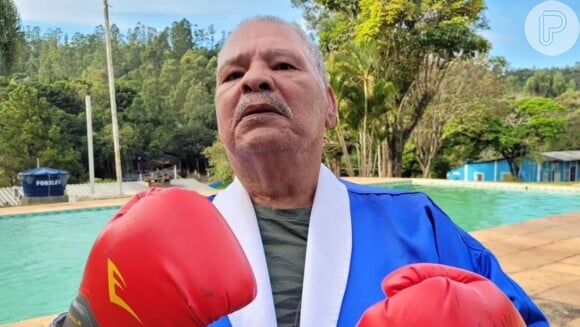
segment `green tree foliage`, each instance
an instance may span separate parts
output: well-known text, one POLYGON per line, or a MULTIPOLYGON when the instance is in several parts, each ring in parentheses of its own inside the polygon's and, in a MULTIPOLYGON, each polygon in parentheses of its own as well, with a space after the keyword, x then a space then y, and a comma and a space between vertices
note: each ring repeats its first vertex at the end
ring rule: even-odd
POLYGON ((348 107, 345 115, 350 125, 360 131, 360 154, 358 164, 361 176, 369 176, 372 168, 372 132, 369 127, 369 120, 371 100, 374 94, 375 80, 373 73, 377 68, 375 56, 376 52, 374 43, 368 42, 358 45, 350 43, 344 52, 336 53, 333 59, 336 68, 340 74, 349 76, 351 84, 360 88, 360 94, 353 94, 353 88, 349 94, 351 102, 354 96, 356 105, 348 107), (361 99, 360 103, 356 99, 359 95, 361 99))
POLYGON ((457 117, 447 126, 445 139, 439 155, 435 160, 435 175, 443 179, 449 168, 461 166, 467 161, 486 160, 504 158, 508 160, 514 176, 519 172, 519 166, 524 157, 541 160, 539 153, 546 151, 571 150, 578 148, 578 129, 580 121, 574 113, 574 104, 580 103, 574 93, 565 93, 556 100, 542 97, 518 97, 514 98, 514 94, 508 92, 504 94, 457 117))
MULTIPOLYGON (((466 159, 491 158, 500 154, 490 148, 491 141, 499 138, 500 133, 490 134, 490 122, 497 118, 502 123, 514 107, 513 102, 525 95, 524 86, 529 77, 547 75, 535 69, 506 71, 506 64, 491 64, 487 73, 502 79, 507 86, 505 94, 480 92, 476 84, 455 88, 444 78, 455 74, 449 65, 459 59, 472 63, 477 52, 468 45, 486 45, 466 27, 484 23, 483 17, 478 12, 481 2, 438 1, 294 0, 304 11, 310 25, 315 27, 326 55, 329 79, 336 92, 339 111, 337 127, 326 134, 325 162, 337 172, 351 175, 397 175, 397 165, 404 167, 403 173, 409 176, 419 174, 420 144, 407 141, 424 114, 437 107, 437 112, 446 113, 459 104, 464 109, 446 125, 438 153, 432 160, 434 176, 445 177, 445 169, 462 164, 466 159), (494 96, 494 101, 480 101, 494 96)), ((170 156, 176 159, 184 175, 195 171, 204 174, 210 157, 214 179, 228 181, 231 175, 224 151, 203 150, 214 144, 217 129, 214 108, 216 53, 224 41, 225 32, 217 35, 212 26, 203 29, 182 19, 161 31, 139 24, 123 33, 113 25, 112 45, 116 77, 117 105, 123 168, 126 174, 141 168, 155 168, 159 158, 170 156)), ((17 172, 36 166, 36 156, 42 164, 68 169, 73 181, 86 179, 88 169, 84 103, 86 94, 91 96, 97 178, 114 178, 114 165, 108 83, 105 61, 104 29, 99 25, 93 33, 68 35, 59 30, 48 30, 27 26, 23 30, 24 37, 8 83, 0 84, 0 184, 14 184, 17 172)), ((564 150, 579 148, 577 132, 580 128, 576 87, 580 80, 580 63, 575 66, 549 70, 549 97, 554 96, 564 111, 554 110, 548 117, 565 119, 565 131, 557 140, 535 143, 537 149, 564 150)), ((481 78, 482 82, 491 90, 491 79, 481 78)), ((508 137, 511 130, 503 129, 508 137)))
POLYGON ((492 149, 499 153, 508 161, 512 175, 516 177, 519 176, 519 168, 520 162, 524 157, 537 155, 539 152, 549 150, 544 147, 558 138, 565 130, 565 120, 561 114, 566 110, 550 98, 530 97, 513 101, 511 105, 498 109, 493 116, 487 117, 488 128, 485 137, 488 141, 492 149))
POLYGON ((212 145, 204 150, 204 154, 209 158, 209 163, 210 181, 220 181, 228 184, 232 182, 234 177, 234 174, 228 160, 226 151, 222 143, 217 139, 212 145))
POLYGON ((38 91, 32 87, 24 86, 19 86, 9 94, 8 100, 0 104, 0 146, 1 152, 0 161, 3 171, 0 182, 3 186, 15 184, 17 172, 35 167, 37 157, 42 165, 59 167, 71 171, 71 181, 78 181, 81 170, 79 166, 79 151, 73 145, 73 141, 67 127, 74 125, 74 118, 67 113, 53 106, 43 98, 39 98, 38 91))
POLYGON ((193 49, 193 35, 191 23, 188 20, 184 19, 180 21, 173 23, 170 32, 171 45, 176 59, 180 60, 185 53, 189 50, 193 49))
POLYGON ((527 95, 555 98, 567 91, 572 91, 576 90, 576 86, 580 83, 580 61, 574 65, 560 68, 542 69, 526 69, 510 70, 506 72, 506 77, 509 82, 509 88, 511 93, 517 94, 524 93, 527 95))
POLYGON ((465 119, 466 115, 481 114, 496 106, 498 100, 504 92, 504 84, 499 74, 501 70, 493 60, 486 60, 482 57, 475 60, 458 60, 452 64, 443 80, 435 99, 428 107, 420 122, 413 132, 412 138, 417 156, 417 162, 421 168, 424 179, 430 175, 432 165, 435 161, 440 149, 448 136, 454 134, 455 129, 464 127, 461 121, 465 119))
POLYGON ((563 72, 557 72, 552 76, 551 94, 553 97, 558 96, 566 91, 567 87, 567 84, 562 73, 563 72))
MULTIPOLYGON (((116 26, 112 26, 112 46, 116 77, 117 106, 123 169, 128 174, 139 168, 153 169, 158 158, 168 155, 178 158, 178 166, 186 173, 196 171, 204 174, 208 161, 202 151, 215 141, 216 124, 213 101, 215 82, 216 55, 224 36, 216 37, 212 27, 203 29, 184 19, 160 31, 140 24, 123 34, 116 26)), ((52 130, 51 137, 63 139, 53 145, 42 143, 53 138, 28 135, 32 142, 17 141, 28 149, 18 156, 15 152, 2 152, 0 167, 4 180, 13 182, 18 172, 36 165, 36 156, 41 156, 41 164, 54 165, 58 168, 70 169, 72 180, 82 180, 88 175, 85 105, 85 96, 91 95, 96 177, 114 178, 114 159, 112 142, 111 119, 103 26, 98 26, 93 33, 68 36, 58 29, 43 31, 36 27, 25 27, 20 59, 15 65, 11 83, 0 87, 0 102, 5 114, 10 113, 11 119, 43 115, 41 121, 36 127, 40 130, 52 130), (33 93, 36 101, 31 108, 22 98, 31 99, 33 93), (15 95, 15 89, 27 89, 15 95), (65 159, 54 159, 57 153, 65 159), (26 153, 36 153, 32 158, 26 153), (45 126, 54 125, 52 129, 45 126)), ((24 122, 11 124, 3 121, 6 127, 0 134, 2 149, 14 149, 16 125, 24 122)))
POLYGON ((491 45, 479 35, 478 30, 487 28, 483 1, 333 0, 292 0, 293 5, 302 9, 308 26, 316 31, 322 50, 326 54, 329 79, 336 92, 339 111, 337 128, 327 133, 325 154, 329 163, 339 160, 343 166, 340 170, 348 174, 399 175, 403 165, 405 174, 414 174, 423 164, 423 172, 433 166, 435 176, 444 177, 447 169, 462 164, 467 160, 492 159, 502 156, 500 145, 509 148, 509 140, 526 139, 526 151, 502 150, 511 158, 517 155, 534 155, 539 151, 575 147, 577 136, 574 111, 562 111, 560 106, 546 106, 543 114, 532 114, 521 101, 522 97, 554 98, 574 90, 580 79, 580 62, 568 68, 508 70, 509 64, 504 58, 487 58, 486 52, 491 45), (487 62, 487 73, 483 75, 469 69, 454 71, 452 63, 462 61, 468 65, 476 65, 479 59, 487 62), (566 121, 560 139, 568 141, 556 142, 551 135, 559 131, 559 121, 566 121), (523 118, 516 132, 510 129, 513 122, 523 118), (465 83, 458 82, 457 74, 464 74, 465 83), (416 139, 409 143, 412 134, 416 139))
POLYGON ((324 156, 326 160, 332 162, 331 166, 335 165, 338 160, 340 163, 340 167, 334 171, 338 174, 343 174, 341 166, 345 166, 345 174, 348 176, 355 176, 355 168, 351 153, 355 152, 355 147, 359 145, 356 141, 355 133, 357 122, 361 123, 359 117, 345 117, 345 114, 353 113, 355 110, 349 110, 349 105, 351 105, 352 94, 353 88, 348 84, 349 76, 340 72, 338 65, 332 59, 327 62, 327 70, 329 74, 329 82, 335 93, 336 100, 338 111, 336 127, 328 131, 325 135, 325 141, 324 156))
POLYGON ((19 49, 22 39, 19 13, 13 0, 0 0, 0 76, 11 73, 17 61, 19 49))
MULTIPOLYGON (((391 176, 401 176, 403 149, 416 125, 435 95, 449 63, 459 57, 469 58, 487 51, 489 44, 475 30, 486 26, 482 15, 483 1, 462 1, 358 0, 329 1, 323 0, 295 0, 294 5, 304 8, 309 24, 317 28, 322 48, 332 56, 343 57, 345 71, 351 78, 350 85, 360 88, 362 93, 361 102, 357 103, 363 111, 361 116, 361 145, 360 150, 361 174, 366 175, 376 171, 391 176), (370 107, 372 88, 381 86, 390 93, 381 99, 374 99, 374 105, 370 107), (364 64, 359 64, 358 73, 349 62, 361 62, 361 58, 365 59, 364 64), (376 127, 374 137, 368 134, 373 131, 372 126, 376 127), (379 145, 371 145, 372 141, 377 141, 379 145), (365 53, 362 58, 359 52, 365 53)), ((351 105, 351 110, 359 110, 351 105)))
POLYGON ((580 150, 580 91, 567 91, 554 100, 565 109, 564 118, 566 123, 565 128, 565 132, 556 140, 551 145, 551 150, 555 151, 560 150, 580 150))
POLYGON ((575 81, 575 80, 570 79, 572 80, 569 80, 568 85, 567 83, 566 91, 576 91, 577 89, 577 85, 575 81))

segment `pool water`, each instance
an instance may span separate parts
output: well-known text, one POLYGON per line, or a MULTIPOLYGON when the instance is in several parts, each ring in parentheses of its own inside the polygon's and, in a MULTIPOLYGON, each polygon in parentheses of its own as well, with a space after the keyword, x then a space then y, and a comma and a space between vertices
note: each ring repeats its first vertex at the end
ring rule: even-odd
POLYGON ((118 209, 118 207, 100 209, 65 211, 41 214, 14 216, 0 219, 0 324, 56 313, 67 310, 70 302, 74 298, 81 277, 84 265, 92 244, 99 232, 118 209))
POLYGON ((467 231, 474 231, 527 220, 570 212, 580 211, 580 192, 543 192, 503 189, 458 187, 412 184, 379 184, 375 185, 386 188, 403 189, 424 192, 460 226, 467 231))
MULTIPOLYGON (((92 244, 99 232, 119 208, 117 207, 55 212, 20 216, 0 217, 0 324, 12 322, 45 315, 50 315, 67 310, 70 302, 74 297, 81 278, 84 265, 92 244)), ((390 185, 384 184, 380 187, 415 190, 425 192, 461 227, 470 231, 568 212, 580 211, 580 193, 541 193, 529 191, 522 191, 415 185, 390 185)))

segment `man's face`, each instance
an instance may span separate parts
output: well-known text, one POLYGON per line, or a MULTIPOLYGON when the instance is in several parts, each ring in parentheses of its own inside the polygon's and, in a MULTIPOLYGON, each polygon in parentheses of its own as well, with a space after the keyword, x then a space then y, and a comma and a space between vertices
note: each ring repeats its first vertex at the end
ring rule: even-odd
POLYGON ((294 151, 298 154, 307 151, 320 151, 325 127, 333 127, 337 115, 332 91, 324 86, 311 61, 307 54, 304 43, 298 34, 291 28, 275 22, 253 22, 245 25, 234 33, 221 51, 218 61, 217 84, 215 100, 219 135, 229 153, 242 156, 260 153, 270 153, 282 151, 294 151))

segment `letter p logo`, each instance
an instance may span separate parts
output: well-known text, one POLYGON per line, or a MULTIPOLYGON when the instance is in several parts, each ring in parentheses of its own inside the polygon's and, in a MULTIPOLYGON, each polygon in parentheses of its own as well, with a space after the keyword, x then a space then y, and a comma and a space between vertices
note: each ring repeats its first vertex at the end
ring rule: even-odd
POLYGON ((539 17, 539 41, 542 45, 547 46, 553 44, 554 40, 554 35, 561 32, 566 28, 567 24, 567 19, 564 13, 558 10, 545 10, 539 17))
POLYGON ((572 9, 560 1, 544 1, 534 7, 529 13, 526 19, 525 26, 525 31, 526 37, 530 45, 537 51, 545 55, 552 56, 556 56, 566 52, 573 47, 578 38, 580 29, 578 19, 576 15, 572 9))

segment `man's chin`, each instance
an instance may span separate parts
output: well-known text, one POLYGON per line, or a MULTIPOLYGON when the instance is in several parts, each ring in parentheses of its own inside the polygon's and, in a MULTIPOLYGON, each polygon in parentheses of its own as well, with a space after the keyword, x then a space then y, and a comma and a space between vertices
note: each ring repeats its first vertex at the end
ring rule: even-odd
POLYGON ((291 138, 287 136, 272 133, 262 134, 254 133, 253 135, 246 135, 236 141, 236 148, 237 152, 245 154, 269 154, 273 155, 277 153, 286 152, 290 151, 294 148, 292 145, 291 138))

